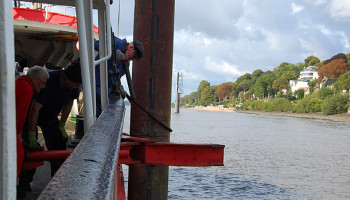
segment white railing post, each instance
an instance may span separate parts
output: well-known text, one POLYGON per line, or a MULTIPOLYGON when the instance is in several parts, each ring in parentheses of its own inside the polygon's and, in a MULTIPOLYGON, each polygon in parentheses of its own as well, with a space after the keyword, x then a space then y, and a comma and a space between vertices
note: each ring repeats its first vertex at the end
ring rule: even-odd
MULTIPOLYGON (((98 13, 99 33, 99 56, 103 58, 104 57, 106 56, 106 9, 106 5, 104 1, 100 1, 98 5, 98 13)), ((107 78, 108 76, 107 71, 108 73, 107 65, 106 61, 100 63, 100 91, 101 109, 104 110, 107 105, 108 101, 107 102, 108 94, 108 88, 107 78)))
POLYGON ((93 24, 93 11, 92 0, 85 0, 84 3, 84 16, 86 27, 87 45, 88 55, 88 59, 90 75, 91 90, 93 110, 93 115, 95 118, 96 114, 96 91, 95 87, 96 83, 95 78, 94 57, 94 49, 93 24))
POLYGON ((12 11, 12 1, 0 1, 0 26, 2 27, 0 30, 0 74, 1 78, 0 93, 0 146, 0 186, 1 190, 0 195, 0 199, 8 199, 12 200, 16 199, 16 133, 16 129, 15 125, 16 121, 15 102, 15 91, 14 50, 13 16, 12 11))
POLYGON ((105 25, 107 30, 107 56, 103 57, 103 59, 100 55, 100 59, 95 61, 94 64, 95 66, 101 63, 102 62, 107 61, 110 57, 111 59, 112 51, 112 46, 110 40, 111 42, 111 30, 110 13, 110 4, 108 3, 109 0, 105 0, 108 2, 104 4, 106 5, 106 21, 105 25))
POLYGON ((80 51, 80 61, 82 73, 82 78, 84 97, 84 132, 86 133, 89 129, 94 123, 95 117, 93 114, 93 106, 91 84, 90 68, 92 67, 90 64, 88 53, 89 53, 87 43, 92 41, 87 39, 86 27, 84 11, 84 0, 76 0, 76 10, 78 26, 78 32, 80 51))

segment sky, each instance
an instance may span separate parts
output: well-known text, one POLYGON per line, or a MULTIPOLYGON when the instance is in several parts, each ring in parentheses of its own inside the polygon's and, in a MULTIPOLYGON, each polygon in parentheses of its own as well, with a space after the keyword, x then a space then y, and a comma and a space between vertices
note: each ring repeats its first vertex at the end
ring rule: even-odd
MULTIPOLYGON (((238 77, 246 73, 252 73, 255 69, 270 70, 284 62, 296 64, 300 62, 304 63, 305 58, 312 55, 318 57, 321 61, 330 58, 339 53, 350 53, 350 0, 241 0, 220 0, 216 1, 190 0, 175 0, 175 14, 173 68, 173 83, 172 96, 175 97, 176 74, 180 72, 183 76, 183 96, 197 90, 198 85, 202 80, 206 80, 212 85, 218 85, 225 82, 235 82, 238 77)), ((131 41, 133 32, 134 2, 129 0, 120 0, 121 10, 120 14, 119 37, 126 38, 131 41)), ((118 10, 118 1, 115 0, 112 9, 118 10)), ((118 19, 117 12, 112 12, 112 19, 118 19)), ((117 25, 113 23, 114 30, 117 30, 117 25)))
MULTIPOLYGON (((218 85, 225 82, 235 82, 238 77, 246 73, 251 73, 258 68, 264 71, 271 70, 284 62, 296 64, 304 62, 305 58, 312 55, 318 57, 321 61, 330 58, 339 53, 350 53, 350 0, 219 0, 215 1, 191 0, 175 0, 175 15, 173 65, 173 78, 172 99, 175 99, 176 77, 177 72, 183 73, 183 96, 196 91, 201 80, 206 80, 212 85, 218 85)), ((134 1, 126 0, 120 0, 120 12, 119 37, 132 41, 133 35, 134 1)), ((119 0, 114 0, 111 10, 112 29, 117 33, 118 9, 119 0)), ((125 79, 121 82, 126 85, 125 79)))

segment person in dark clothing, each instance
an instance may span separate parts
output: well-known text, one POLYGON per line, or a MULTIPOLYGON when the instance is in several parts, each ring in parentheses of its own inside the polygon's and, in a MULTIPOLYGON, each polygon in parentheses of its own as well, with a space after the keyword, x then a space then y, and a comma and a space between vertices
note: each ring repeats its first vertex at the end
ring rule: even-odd
MULTIPOLYGON (((36 94, 34 96, 28 119, 28 134, 24 135, 23 139, 27 141, 29 148, 36 148, 37 144, 37 134, 36 130, 37 124, 41 128, 44 138, 46 146, 48 150, 66 150, 66 144, 68 137, 67 133, 64 127, 72 107, 74 99, 78 98, 82 81, 81 76, 80 62, 75 62, 64 70, 57 70, 49 72, 50 77, 46 83, 46 87, 36 94), (57 118, 61 112, 61 119, 57 118)), ((30 183, 33 179, 33 178, 36 169, 23 172, 20 173, 18 185, 23 187, 30 191, 30 183)), ((50 160, 51 176, 53 176, 63 162, 65 160, 50 160)))
POLYGON ((49 77, 49 75, 45 68, 38 66, 33 66, 28 70, 27 74, 20 77, 16 79, 15 87, 16 101, 16 129, 17 151, 17 178, 18 178, 22 165, 24 157, 24 150, 20 138, 26 119, 27 115, 32 99, 34 92, 39 92, 41 88, 45 88, 45 84, 49 77))
MULTIPOLYGON (((46 146, 48 150, 65 150, 66 146, 67 134, 64 127, 72 107, 74 99, 77 99, 79 95, 81 83, 81 74, 80 63, 77 62, 67 67, 65 70, 58 70, 50 72, 50 79, 47 81, 46 88, 36 95, 34 95, 34 99, 29 118, 29 131, 28 135, 30 148, 36 145, 36 127, 38 124, 41 128, 44 136, 46 146), (58 118, 60 112, 62 112, 60 121, 58 118)), ((54 174, 62 163, 62 162, 51 161, 51 173, 52 177, 54 174)))
MULTIPOLYGON (((120 39, 116 37, 114 38, 116 50, 116 58, 117 58, 116 62, 117 68, 119 72, 119 76, 115 75, 115 73, 108 74, 108 94, 112 93, 112 87, 113 83, 120 79, 125 73, 123 69, 123 65, 129 66, 130 61, 142 59, 144 52, 144 46, 140 41, 136 40, 130 43, 127 42, 126 39, 120 39)), ((102 111, 101 106, 101 101, 100 78, 100 67, 98 64, 95 69, 96 87, 96 118, 100 115, 102 111)), ((113 60, 114 59, 110 58, 107 63, 107 71, 114 72, 113 65, 113 60)), ((94 42, 94 49, 99 52, 99 41, 94 42)), ((99 60, 99 53, 95 59, 95 60, 99 60)))

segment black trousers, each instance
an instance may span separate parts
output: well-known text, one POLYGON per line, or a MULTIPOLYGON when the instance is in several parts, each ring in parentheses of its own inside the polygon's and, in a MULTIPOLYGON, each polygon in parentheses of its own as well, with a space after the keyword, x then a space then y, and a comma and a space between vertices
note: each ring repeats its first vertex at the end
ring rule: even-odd
MULTIPOLYGON (((52 119, 38 122, 38 124, 41 128, 43 133, 46 146, 48 150, 66 150, 66 139, 64 139, 61 132, 58 127, 59 120, 56 118, 52 119)), ((36 169, 35 168, 27 171, 21 171, 18 181, 18 189, 25 191, 31 190, 30 189, 30 184, 33 180, 34 175, 36 171, 36 169)), ((51 173, 51 177, 53 177, 56 172, 65 160, 51 160, 50 163, 51 173)))
MULTIPOLYGON (((66 150, 67 146, 66 141, 67 143, 67 139, 63 138, 62 134, 58 126, 59 120, 56 118, 54 119, 38 121, 38 124, 42 130, 46 146, 48 150, 66 150)), ((53 176, 64 161, 65 160, 52 160, 50 161, 51 173, 51 177, 53 176)))

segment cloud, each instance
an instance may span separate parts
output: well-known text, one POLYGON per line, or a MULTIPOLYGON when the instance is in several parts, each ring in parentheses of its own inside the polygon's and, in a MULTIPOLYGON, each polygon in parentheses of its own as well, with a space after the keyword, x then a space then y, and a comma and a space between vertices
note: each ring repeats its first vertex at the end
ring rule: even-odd
POLYGON ((175 29, 178 30, 184 29, 185 30, 192 30, 195 32, 206 32, 207 36, 218 38, 229 38, 236 37, 237 31, 234 25, 243 12, 242 5, 242 0, 220 0, 220 2, 212 1, 208 1, 204 2, 200 0, 175 0, 175 29))
MULTIPOLYGON (((286 1, 266 0, 262 1, 232 0, 209 1, 205 2, 198 0, 176 0, 175 4, 173 70, 183 73, 184 91, 189 93, 196 90, 201 80, 206 80, 215 85, 234 80, 244 73, 252 73, 255 69, 270 70, 284 62, 294 63, 303 62, 308 56, 313 55, 323 60, 328 59, 339 53, 350 53, 350 48, 348 23, 350 19, 350 0, 302 0, 286 1)), ((120 36, 130 40, 133 33, 134 1, 121 0, 120 36)), ((113 27, 116 31, 117 12, 112 12, 113 27)), ((118 10, 116 5, 111 10, 118 10)), ((174 73, 173 79, 177 78, 174 73)))
POLYGON ((232 65, 224 61, 214 61, 213 58, 209 57, 206 57, 205 60, 205 69, 206 69, 215 73, 217 73, 226 76, 230 76, 230 77, 234 76, 238 76, 243 75, 243 72, 240 72, 235 65, 232 65))
POLYGON ((343 47, 344 51, 345 52, 350 50, 350 46, 348 37, 346 33, 347 32, 341 31, 333 31, 329 29, 322 25, 319 25, 317 26, 321 32, 322 33, 327 37, 332 40, 337 41, 337 43, 338 45, 343 47))
POLYGON ((339 30, 338 35, 340 35, 342 39, 341 40, 342 44, 343 43, 345 50, 346 48, 349 52, 350 51, 350 47, 349 40, 345 33, 346 32, 340 31, 339 30))
POLYGON ((323 25, 318 25, 318 27, 321 32, 322 33, 326 36, 328 36, 332 35, 332 31, 327 28, 323 25))
POLYGON ((318 6, 323 5, 328 3, 328 0, 305 0, 305 2, 312 4, 316 6, 318 6))
POLYGON ((301 11, 302 9, 303 11, 303 7, 294 3, 292 3, 292 13, 295 14, 301 11))
POLYGON ((191 80, 195 80, 199 81, 205 79, 204 77, 197 73, 183 68, 178 68, 175 64, 173 67, 174 74, 178 73, 176 72, 182 73, 183 77, 185 77, 187 79, 191 80))
POLYGON ((331 17, 337 20, 350 21, 350 0, 332 0, 330 4, 330 9, 329 11, 331 15, 331 17))

